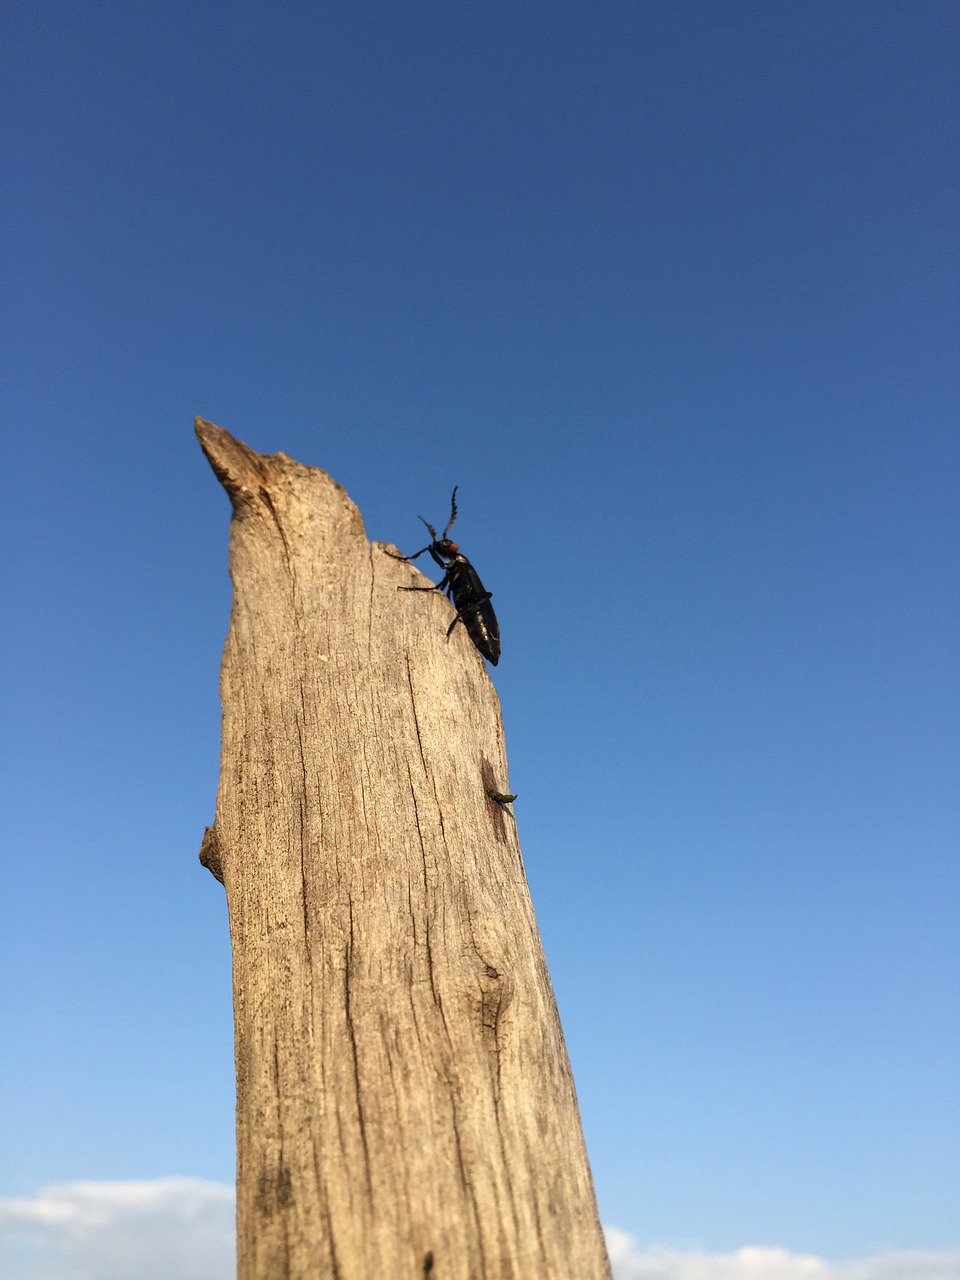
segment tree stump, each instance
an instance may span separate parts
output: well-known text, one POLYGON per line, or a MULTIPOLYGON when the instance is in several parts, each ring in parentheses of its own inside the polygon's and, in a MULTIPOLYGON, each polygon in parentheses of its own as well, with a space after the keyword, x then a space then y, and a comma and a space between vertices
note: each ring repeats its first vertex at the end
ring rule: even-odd
POLYGON ((197 419, 197 438, 233 505, 229 558, 235 596, 222 665, 222 756, 215 825, 207 830, 200 858, 225 885, 232 943, 237 1083, 238 1276, 246 1280, 600 1280, 609 1274, 572 1078, 511 816, 486 791, 509 792, 500 706, 482 659, 461 625, 445 640, 452 608, 436 594, 399 594, 396 587, 427 584, 420 572, 367 540, 358 508, 329 476, 281 454, 262 457, 211 423, 197 419))

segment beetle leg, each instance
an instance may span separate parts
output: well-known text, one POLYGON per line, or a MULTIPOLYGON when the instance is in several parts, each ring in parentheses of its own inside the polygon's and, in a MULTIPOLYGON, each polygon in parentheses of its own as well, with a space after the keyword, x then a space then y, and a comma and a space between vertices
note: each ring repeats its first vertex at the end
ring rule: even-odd
POLYGON ((428 587, 398 587, 397 590, 412 591, 443 591, 449 588, 446 573, 443 579, 437 584, 432 585, 428 587))
POLYGON ((492 598, 492 593, 487 592, 472 601, 457 613, 449 627, 447 633, 448 640, 458 622, 463 622, 466 626, 466 619, 473 613, 477 611, 482 604, 492 598))
POLYGON ((431 546, 427 546, 416 553, 409 556, 397 555, 389 551, 385 552, 391 557, 406 562, 410 562, 416 559, 427 551, 431 551, 431 546))

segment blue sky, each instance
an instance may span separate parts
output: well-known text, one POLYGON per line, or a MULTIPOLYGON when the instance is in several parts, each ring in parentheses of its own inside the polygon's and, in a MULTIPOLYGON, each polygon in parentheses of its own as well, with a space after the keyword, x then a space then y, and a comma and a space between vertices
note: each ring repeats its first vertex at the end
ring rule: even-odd
MULTIPOLYGON (((960 1061, 958 540, 959 18, 954 4, 862 2, 572 3, 69 4, 37 2, 7 10, 0 32, 4 167, 3 418, 6 428, 4 782, 0 1204, 38 1204, 49 1186, 233 1179, 233 1088, 228 936, 222 890, 195 860, 215 799, 219 742, 218 662, 228 620, 227 503, 191 434, 198 413, 265 453, 280 450, 329 471, 361 508, 369 535, 414 551, 459 484, 458 538, 493 592, 504 643, 497 671, 522 847, 575 1073, 604 1223, 634 1239, 617 1275, 640 1278, 652 1247, 719 1258, 756 1246, 831 1260, 960 1249, 960 1061)), ((11 1280, 57 1274, 14 1233, 11 1280)))

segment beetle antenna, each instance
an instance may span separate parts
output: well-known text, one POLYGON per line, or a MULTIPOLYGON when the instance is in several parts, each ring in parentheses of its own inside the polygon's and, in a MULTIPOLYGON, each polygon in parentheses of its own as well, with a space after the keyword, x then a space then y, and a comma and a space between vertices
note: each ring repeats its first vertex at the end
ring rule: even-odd
POLYGON ((432 525, 421 516, 420 518, 422 523, 424 523, 434 542, 437 542, 437 537, 436 532, 432 525))
POLYGON ((443 534, 443 539, 445 539, 457 516, 457 508, 455 499, 458 486, 455 486, 452 494, 451 503, 451 516, 443 534))

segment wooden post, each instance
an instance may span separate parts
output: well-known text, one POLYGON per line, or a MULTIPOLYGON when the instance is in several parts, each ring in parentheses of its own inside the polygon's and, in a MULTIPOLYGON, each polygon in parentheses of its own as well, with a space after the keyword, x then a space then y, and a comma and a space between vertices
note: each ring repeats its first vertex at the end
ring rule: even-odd
POLYGON ((357 507, 329 476, 281 454, 262 457, 213 424, 197 419, 198 440, 232 502, 230 563, 235 595, 222 666, 222 757, 215 825, 207 830, 200 858, 226 886, 233 954, 238 1148, 238 1274, 241 1280, 601 1280, 610 1276, 566 1051, 527 887, 514 821, 485 791, 509 792, 500 706, 483 661, 462 626, 446 641, 451 608, 439 595, 398 593, 397 586, 426 583, 418 571, 368 542, 357 507))

